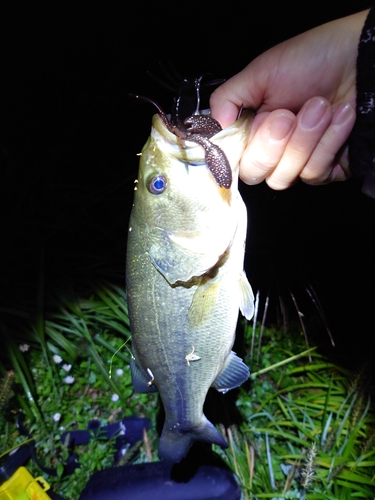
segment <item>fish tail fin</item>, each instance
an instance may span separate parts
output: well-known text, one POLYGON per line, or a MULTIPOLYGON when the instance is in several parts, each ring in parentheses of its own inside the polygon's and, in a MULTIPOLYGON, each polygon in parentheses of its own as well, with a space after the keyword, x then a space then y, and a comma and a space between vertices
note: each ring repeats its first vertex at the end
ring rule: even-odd
POLYGON ((168 422, 165 423, 159 445, 159 458, 168 461, 175 463, 179 462, 185 457, 194 441, 201 441, 213 444, 217 444, 223 448, 227 448, 228 444, 224 438, 210 421, 203 417, 201 425, 200 425, 184 430, 177 426, 173 426, 168 422))

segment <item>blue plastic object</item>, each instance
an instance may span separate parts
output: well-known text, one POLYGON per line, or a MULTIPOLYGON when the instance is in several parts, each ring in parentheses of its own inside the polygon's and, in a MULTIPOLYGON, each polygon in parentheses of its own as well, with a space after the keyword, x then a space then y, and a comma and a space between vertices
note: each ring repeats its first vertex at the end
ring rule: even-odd
POLYGON ((198 465, 195 470, 189 471, 184 463, 174 465, 163 462, 154 462, 113 468, 97 472, 92 476, 78 500, 208 500, 240 500, 241 494, 239 486, 233 473, 228 469, 213 465, 198 465))

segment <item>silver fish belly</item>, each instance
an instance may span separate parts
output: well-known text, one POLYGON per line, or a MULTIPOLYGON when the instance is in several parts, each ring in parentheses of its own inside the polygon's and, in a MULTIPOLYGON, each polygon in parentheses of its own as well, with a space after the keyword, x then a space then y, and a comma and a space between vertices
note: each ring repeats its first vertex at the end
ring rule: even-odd
POLYGON ((249 377, 249 370, 232 350, 239 309, 246 318, 251 319, 253 312, 253 295, 243 269, 247 219, 246 209, 238 190, 238 167, 252 120, 252 114, 246 111, 236 123, 209 139, 224 151, 232 170, 232 186, 228 189, 218 185, 205 162, 205 152, 200 145, 178 138, 168 130, 158 116, 154 115, 151 136, 142 151, 133 207, 129 225, 126 274, 129 311, 131 325, 133 358, 131 364, 134 389, 138 392, 159 391, 164 406, 166 418, 159 445, 159 457, 177 463, 185 456, 193 441, 197 440, 227 446, 226 441, 203 413, 203 405, 209 388, 213 387, 222 393, 237 387, 249 377))

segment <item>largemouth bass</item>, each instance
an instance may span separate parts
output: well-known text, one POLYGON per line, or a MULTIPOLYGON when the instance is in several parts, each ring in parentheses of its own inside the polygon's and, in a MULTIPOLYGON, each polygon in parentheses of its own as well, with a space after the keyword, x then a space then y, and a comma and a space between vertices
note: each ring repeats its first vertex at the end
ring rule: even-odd
POLYGON ((239 310, 249 320, 253 314, 253 293, 243 270, 247 217, 246 208, 238 190, 238 175, 239 163, 252 121, 252 113, 246 110, 233 125, 213 135, 209 142, 224 153, 231 170, 230 187, 223 187, 207 165, 207 149, 195 142, 178 137, 167 126, 159 114, 153 116, 151 135, 141 152, 139 171, 129 226, 127 257, 127 295, 132 335, 132 377, 135 391, 141 393, 159 390, 164 407, 166 418, 159 445, 159 458, 179 463, 195 440, 214 443, 226 448, 227 443, 215 427, 203 414, 203 405, 209 388, 213 387, 223 393, 238 386, 249 377, 249 369, 232 350, 239 310))

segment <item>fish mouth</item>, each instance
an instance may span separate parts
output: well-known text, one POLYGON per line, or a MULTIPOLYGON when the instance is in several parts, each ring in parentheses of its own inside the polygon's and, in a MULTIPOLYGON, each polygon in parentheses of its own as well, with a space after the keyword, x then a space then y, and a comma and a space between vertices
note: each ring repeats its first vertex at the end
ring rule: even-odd
MULTIPOLYGON (((167 128, 159 114, 154 114, 152 120, 152 128, 151 135, 164 153, 192 166, 200 166, 206 164, 205 151, 203 147, 195 142, 180 138, 167 128)), ((245 110, 237 121, 228 127, 218 132, 210 138, 210 142, 222 148, 225 154, 228 154, 226 143, 232 143, 231 138, 239 146, 245 142, 254 113, 250 110, 245 110)), ((201 114, 210 116, 210 110, 203 110, 201 114)), ((243 149, 238 146, 238 150, 243 149)))

